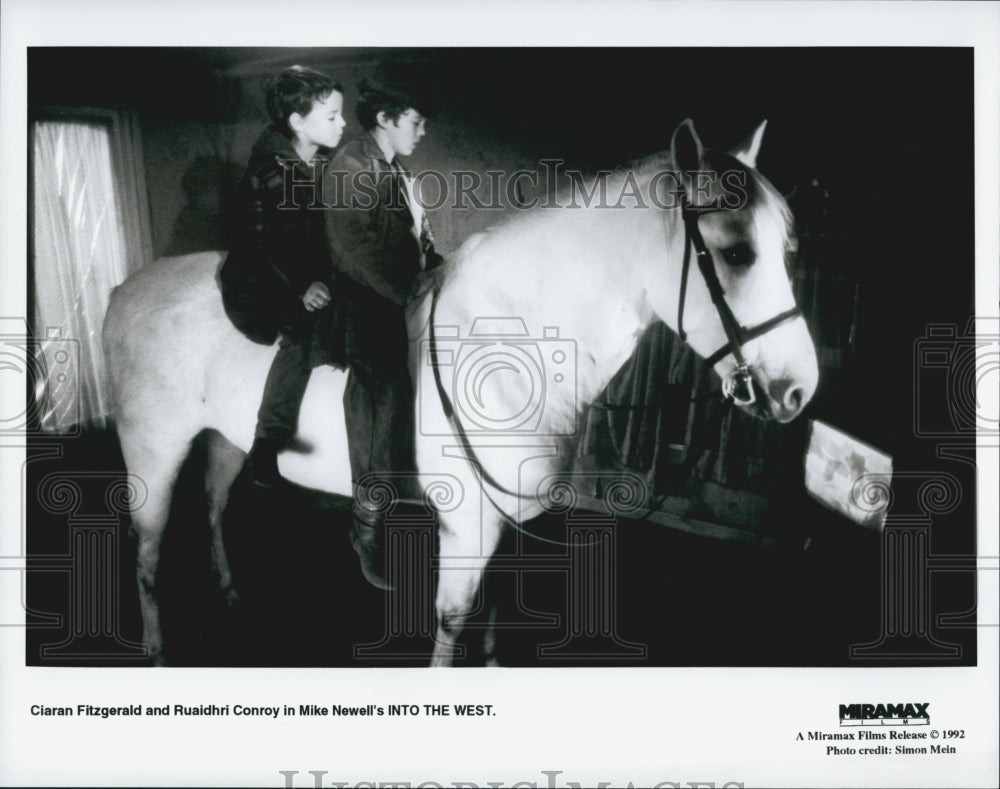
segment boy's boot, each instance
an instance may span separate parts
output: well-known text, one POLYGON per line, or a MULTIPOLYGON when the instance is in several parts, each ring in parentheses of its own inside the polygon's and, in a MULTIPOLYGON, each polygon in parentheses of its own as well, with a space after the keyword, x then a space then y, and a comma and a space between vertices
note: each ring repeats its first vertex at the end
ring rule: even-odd
POLYGON ((350 531, 351 545, 359 557, 362 573, 370 583, 378 588, 388 591, 394 590, 395 586, 389 579, 389 571, 387 557, 387 542, 384 523, 385 513, 383 509, 375 509, 367 507, 356 498, 352 508, 354 518, 350 531))
POLYGON ((279 473, 277 462, 277 453, 285 442, 279 439, 256 437, 248 457, 250 479, 253 485, 267 489, 273 489, 288 484, 287 480, 279 473))

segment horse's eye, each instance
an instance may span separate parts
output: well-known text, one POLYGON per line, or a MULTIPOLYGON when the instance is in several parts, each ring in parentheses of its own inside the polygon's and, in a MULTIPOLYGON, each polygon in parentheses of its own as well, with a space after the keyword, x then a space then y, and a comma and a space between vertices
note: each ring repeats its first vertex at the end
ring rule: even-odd
POLYGON ((744 241, 722 250, 722 256, 726 263, 732 266, 744 267, 749 266, 755 261, 755 253, 752 247, 744 241))

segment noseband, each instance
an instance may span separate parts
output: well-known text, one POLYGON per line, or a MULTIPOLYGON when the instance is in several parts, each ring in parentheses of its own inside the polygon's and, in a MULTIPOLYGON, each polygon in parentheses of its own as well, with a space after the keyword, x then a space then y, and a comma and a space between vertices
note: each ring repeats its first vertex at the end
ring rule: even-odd
POLYGON ((741 350, 744 345, 776 328, 801 316, 801 310, 796 306, 754 327, 748 328, 739 323, 725 299, 725 293, 718 278, 712 258, 698 226, 698 218, 703 214, 724 210, 719 208, 701 208, 692 206, 684 195, 682 205, 682 215, 685 228, 685 247, 678 307, 677 331, 682 340, 686 340, 686 333, 683 328, 683 316, 690 263, 690 249, 694 246, 697 263, 715 306, 727 338, 728 343, 704 359, 710 368, 731 352, 736 362, 736 367, 722 382, 722 394, 738 405, 751 405, 756 401, 751 366, 744 357, 741 350))

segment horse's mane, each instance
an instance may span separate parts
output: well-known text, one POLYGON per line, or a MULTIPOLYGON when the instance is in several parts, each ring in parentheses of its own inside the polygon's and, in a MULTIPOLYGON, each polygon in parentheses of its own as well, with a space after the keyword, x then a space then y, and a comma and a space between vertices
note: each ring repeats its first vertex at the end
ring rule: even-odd
MULTIPOLYGON (((706 165, 715 172, 735 171, 744 175, 746 202, 742 207, 755 213, 768 214, 783 229, 787 246, 794 245, 795 234, 793 217, 783 196, 760 172, 743 164, 734 155, 719 150, 705 149, 706 165)), ((510 210, 497 222, 486 229, 469 237, 449 256, 444 264, 422 276, 426 278, 428 287, 440 290, 446 285, 463 259, 485 238, 516 228, 523 231, 531 223, 538 227, 554 221, 581 221, 587 212, 558 210, 554 214, 539 203, 539 210, 510 210)), ((613 169, 600 170, 575 183, 561 179, 555 192, 557 205, 571 197, 581 185, 588 190, 593 189, 597 178, 605 178, 610 203, 630 179, 642 189, 659 173, 676 171, 676 166, 670 151, 659 151, 648 155, 632 159, 613 169)))
MULTIPOLYGON (((745 165, 733 155, 725 151, 713 149, 705 149, 705 162, 709 170, 719 173, 734 171, 742 174, 746 192, 746 203, 741 207, 756 212, 773 212, 786 231, 786 237, 794 237, 794 224, 791 212, 783 196, 761 172, 745 165)), ((659 173, 678 171, 670 150, 663 150, 632 159, 610 170, 605 169, 594 172, 581 182, 586 189, 592 189, 598 177, 606 178, 609 195, 617 194, 630 178, 643 189, 659 173)), ((574 183, 560 182, 556 191, 557 198, 565 198, 580 185, 574 183)))

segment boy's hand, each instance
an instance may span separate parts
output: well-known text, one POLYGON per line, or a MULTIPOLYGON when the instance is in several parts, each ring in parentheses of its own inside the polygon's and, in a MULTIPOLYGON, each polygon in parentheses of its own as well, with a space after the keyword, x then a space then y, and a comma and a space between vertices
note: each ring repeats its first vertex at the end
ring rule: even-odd
POLYGON ((323 308, 329 304, 331 296, 328 287, 324 284, 320 282, 312 282, 302 297, 302 301, 307 311, 314 311, 323 308))

